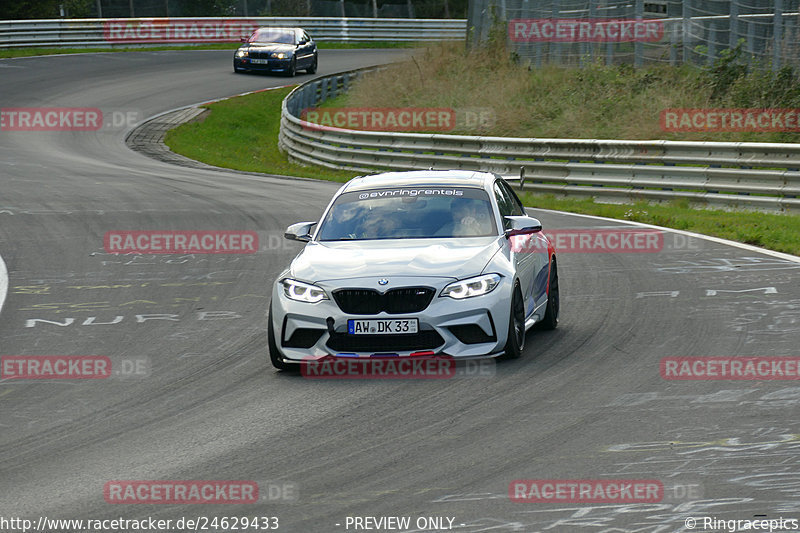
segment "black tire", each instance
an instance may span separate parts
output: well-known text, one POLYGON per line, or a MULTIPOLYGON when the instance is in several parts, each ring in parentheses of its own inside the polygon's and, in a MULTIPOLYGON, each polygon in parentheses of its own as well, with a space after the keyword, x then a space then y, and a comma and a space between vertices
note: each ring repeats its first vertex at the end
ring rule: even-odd
POLYGON ((541 329, 546 330, 553 330, 557 328, 560 308, 560 299, 558 275, 556 257, 551 258, 551 269, 548 292, 548 300, 544 317, 540 324, 541 329))
POLYGON ((294 370, 298 367, 289 363, 282 362, 282 355, 279 350, 276 342, 273 325, 271 303, 268 316, 268 331, 267 335, 268 339, 268 349, 271 362, 276 369, 283 370, 294 370))
POLYGON ((296 59, 297 58, 293 57, 290 63, 289 69, 287 70, 286 75, 289 77, 294 77, 296 74, 296 59))
POLYGON ((525 327, 524 304, 519 284, 517 283, 514 288, 511 305, 511 311, 507 340, 502 357, 502 359, 517 359, 522 355, 525 339, 525 327))
POLYGON ((317 70, 318 64, 318 57, 315 53, 312 63, 305 71, 309 74, 315 74, 317 70))

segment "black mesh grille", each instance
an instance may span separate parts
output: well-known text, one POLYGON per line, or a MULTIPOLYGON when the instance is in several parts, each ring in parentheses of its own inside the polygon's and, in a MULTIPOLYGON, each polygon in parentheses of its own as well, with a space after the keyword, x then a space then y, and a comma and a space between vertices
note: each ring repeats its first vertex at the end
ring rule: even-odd
POLYGON ((306 328, 296 328, 289 339, 284 341, 282 345, 286 347, 297 348, 309 348, 315 345, 325 331, 324 329, 306 328))
POLYGON ((477 344, 495 341, 498 339, 493 335, 487 335, 480 326, 473 324, 469 324, 465 325, 460 325, 447 327, 458 339, 462 344, 477 344))
POLYGON ((338 352, 391 352, 425 350, 433 350, 441 346, 445 342, 435 330, 424 330, 415 334, 405 335, 352 335, 345 333, 333 333, 327 342, 327 346, 332 350, 338 352))
POLYGON ((334 299, 341 310, 347 314, 370 315, 378 314, 383 311, 390 314, 402 314, 420 312, 426 309, 435 295, 435 290, 427 287, 404 287, 390 290, 382 294, 373 289, 340 289, 333 292, 334 299))
POLYGON ((383 306, 381 294, 376 291, 369 289, 342 289, 333 292, 334 299, 341 310, 350 314, 364 314, 368 315, 377 314, 381 311, 383 306))
POLYGON ((251 51, 249 52, 249 56, 250 58, 261 59, 268 59, 270 56, 270 52, 262 51, 251 51))

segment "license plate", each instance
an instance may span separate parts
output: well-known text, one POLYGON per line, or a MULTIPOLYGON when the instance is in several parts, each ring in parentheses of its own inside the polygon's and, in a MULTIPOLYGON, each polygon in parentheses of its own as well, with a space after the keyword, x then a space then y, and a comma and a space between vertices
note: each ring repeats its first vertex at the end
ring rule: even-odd
POLYGON ((418 331, 418 319, 365 319, 361 320, 353 319, 348 320, 348 333, 353 335, 404 334, 416 334, 418 331))
POLYGON ((251 59, 251 63, 256 64, 268 64, 270 60, 266 59, 251 59))

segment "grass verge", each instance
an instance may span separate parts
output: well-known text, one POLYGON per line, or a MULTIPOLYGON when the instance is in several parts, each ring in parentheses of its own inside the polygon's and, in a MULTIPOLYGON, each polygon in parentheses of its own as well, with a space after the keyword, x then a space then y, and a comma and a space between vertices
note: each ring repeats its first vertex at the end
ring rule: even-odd
POLYGON ((526 206, 593 215, 639 222, 714 236, 795 255, 800 255, 800 216, 756 212, 709 210, 692 208, 688 202, 680 201, 655 204, 644 202, 633 204, 609 204, 597 203, 592 198, 583 199, 561 198, 550 195, 540 195, 523 192, 520 196, 526 206))
POLYGON ((387 107, 450 108, 456 111, 456 129, 447 133, 519 137, 556 138, 778 142, 800 142, 800 131, 787 120, 786 131, 664 131, 660 114, 667 109, 781 108, 794 109, 800 107, 800 71, 786 66, 774 72, 767 67, 748 66, 741 49, 722 55, 713 67, 654 65, 636 69, 628 65, 589 64, 582 68, 547 65, 532 69, 522 60, 517 60, 502 46, 477 49, 465 55, 463 46, 439 42, 413 57, 362 77, 337 104, 344 107, 387 107), (461 119, 467 110, 481 110, 488 120, 470 121, 461 119))
MULTIPOLYGON (((341 182, 354 177, 356 173, 293 164, 277 147, 280 118, 280 104, 291 88, 283 88, 234 98, 206 106, 210 111, 202 122, 187 123, 169 132, 165 141, 173 151, 212 165, 240 170, 332 180, 341 182)), ((640 203, 633 205, 601 204, 589 199, 558 198, 551 195, 537 195, 522 192, 521 197, 526 206, 603 216, 609 218, 624 219, 711 235, 800 256, 800 216, 760 213, 694 209, 686 202, 659 204, 640 203)))
POLYGON ((286 156, 278 150, 278 139, 281 103, 292 88, 281 88, 233 98, 205 106, 210 110, 202 121, 186 123, 168 132, 165 142, 170 149, 185 156, 211 165, 238 170, 323 179, 342 182, 354 177, 356 173, 300 165, 290 162, 286 156))
MULTIPOLYGON (((177 46, 171 45, 143 47, 75 48, 37 48, 15 49, 0 49, 0 59, 5 58, 28 57, 44 55, 52 55, 86 53, 131 52, 176 50, 229 50, 234 51, 241 43, 209 43, 211 44, 177 46)), ((418 43, 408 42, 382 42, 343 43, 339 42, 318 42, 318 49, 353 49, 376 48, 413 48, 420 45, 418 43)))

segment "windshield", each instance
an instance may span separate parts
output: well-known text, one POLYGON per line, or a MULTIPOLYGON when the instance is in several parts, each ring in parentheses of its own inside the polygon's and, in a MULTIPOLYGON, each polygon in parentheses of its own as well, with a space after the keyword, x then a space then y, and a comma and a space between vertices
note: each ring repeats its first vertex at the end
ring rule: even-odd
POLYGON ((484 190, 475 188, 449 187, 379 189, 344 193, 336 199, 321 224, 318 233, 318 241, 383 239, 472 237, 496 235, 496 226, 489 197, 484 190))
POLYGON ((277 43, 286 44, 295 44, 295 38, 294 31, 281 30, 277 29, 266 28, 257 30, 250 38, 249 42, 277 43))

